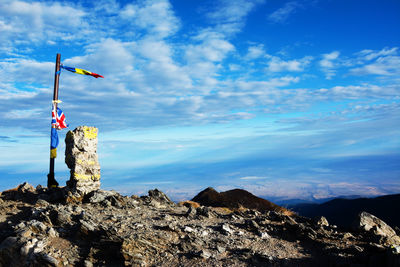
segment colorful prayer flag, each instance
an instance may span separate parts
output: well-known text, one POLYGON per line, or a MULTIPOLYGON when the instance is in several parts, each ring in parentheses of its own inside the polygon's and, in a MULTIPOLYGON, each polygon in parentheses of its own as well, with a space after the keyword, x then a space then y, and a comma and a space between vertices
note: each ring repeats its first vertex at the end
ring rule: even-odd
POLYGON ((51 146, 50 153, 50 157, 52 158, 56 158, 57 154, 57 149, 56 149, 59 143, 58 133, 56 129, 55 128, 51 128, 51 141, 50 148, 51 146))
POLYGON ((92 76, 96 78, 104 78, 103 76, 89 71, 77 68, 70 67, 62 65, 61 64, 61 68, 68 70, 68 71, 84 75, 88 75, 92 76))
POLYGON ((65 120, 65 116, 61 109, 57 107, 57 115, 55 111, 54 105, 53 104, 52 115, 52 128, 54 128, 58 130, 60 130, 68 127, 65 120))

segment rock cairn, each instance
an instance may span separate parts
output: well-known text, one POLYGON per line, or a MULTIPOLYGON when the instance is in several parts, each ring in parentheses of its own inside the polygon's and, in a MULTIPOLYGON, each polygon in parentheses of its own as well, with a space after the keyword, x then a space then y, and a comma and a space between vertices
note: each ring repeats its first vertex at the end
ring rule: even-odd
POLYGON ((100 189, 100 167, 97 154, 97 139, 98 129, 94 127, 80 126, 75 129, 67 133, 65 140, 66 145, 65 154, 65 162, 70 170, 70 179, 67 183, 68 186, 73 189, 82 194, 85 194, 100 189))

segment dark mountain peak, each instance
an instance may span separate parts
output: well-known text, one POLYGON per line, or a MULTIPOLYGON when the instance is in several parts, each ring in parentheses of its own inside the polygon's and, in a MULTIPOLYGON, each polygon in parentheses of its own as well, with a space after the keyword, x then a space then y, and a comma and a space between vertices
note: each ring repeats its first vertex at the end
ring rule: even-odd
POLYGON ((206 189, 199 193, 212 193, 210 192, 215 193, 213 192, 217 193, 219 193, 212 187, 207 187, 206 189))
POLYGON ((210 187, 207 188, 196 195, 192 200, 193 201, 200 203, 201 205, 208 206, 214 206, 221 202, 222 200, 222 198, 219 192, 217 192, 214 188, 210 187))
POLYGON ((253 194, 243 189, 233 189, 231 190, 226 191, 224 192, 220 192, 222 193, 230 195, 235 195, 250 196, 254 196, 253 194))
POLYGON ((191 200, 199 203, 204 206, 220 207, 224 207, 236 209, 242 207, 257 210, 261 212, 272 211, 282 212, 288 214, 292 214, 288 210, 273 203, 267 200, 260 198, 245 190, 241 189, 234 189, 219 193, 214 189, 210 187, 202 191, 191 200))

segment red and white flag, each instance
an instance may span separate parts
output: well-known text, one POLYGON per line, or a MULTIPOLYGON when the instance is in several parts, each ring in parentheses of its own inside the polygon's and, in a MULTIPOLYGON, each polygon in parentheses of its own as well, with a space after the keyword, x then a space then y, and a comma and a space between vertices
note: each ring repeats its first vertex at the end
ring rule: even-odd
POLYGON ((65 116, 63 112, 60 108, 57 107, 57 112, 56 114, 55 109, 53 105, 52 114, 52 127, 58 129, 56 130, 60 130, 68 127, 65 120, 65 116))

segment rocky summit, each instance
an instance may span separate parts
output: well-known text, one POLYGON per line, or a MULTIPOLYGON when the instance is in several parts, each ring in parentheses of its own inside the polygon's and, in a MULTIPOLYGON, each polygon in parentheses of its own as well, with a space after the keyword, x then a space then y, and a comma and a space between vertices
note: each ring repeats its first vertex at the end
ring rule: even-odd
POLYGON ((400 239, 397 232, 378 218, 366 212, 360 213, 353 226, 354 230, 346 231, 330 224, 324 217, 310 218, 295 215, 289 216, 277 211, 269 211, 261 212, 255 209, 232 209, 225 207, 213 207, 197 204, 192 201, 180 205, 173 202, 162 192, 156 189, 150 190, 147 196, 123 196, 116 192, 98 189, 79 197, 67 187, 49 189, 24 183, 16 188, 2 192, 0 198, 0 266, 257 266, 400 266, 400 239))

